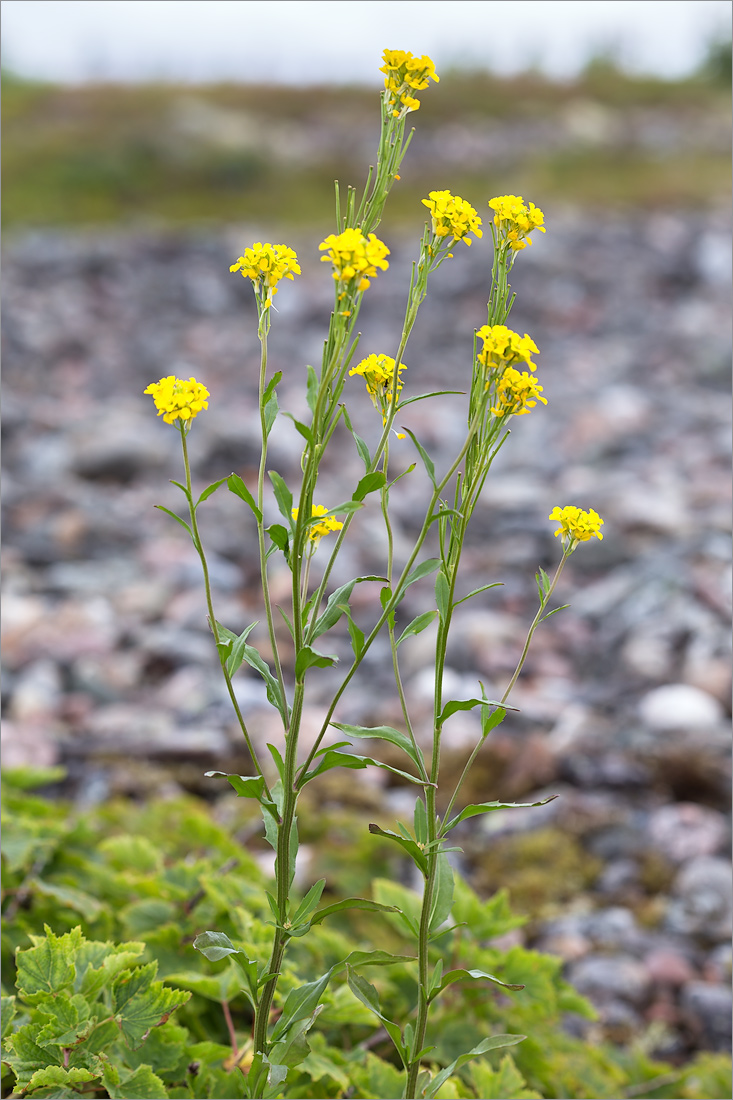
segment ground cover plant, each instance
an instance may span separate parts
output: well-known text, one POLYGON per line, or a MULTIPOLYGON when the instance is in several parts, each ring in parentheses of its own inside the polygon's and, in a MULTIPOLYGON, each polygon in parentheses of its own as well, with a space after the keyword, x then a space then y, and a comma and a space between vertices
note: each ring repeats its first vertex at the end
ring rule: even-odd
MULTIPOLYGON (((487 321, 468 340, 464 390, 411 394, 404 354, 428 285, 459 242, 481 241, 483 220, 464 199, 436 189, 421 201, 429 214, 407 291, 404 327, 393 358, 378 349, 359 359, 356 325, 363 295, 389 263, 389 247, 375 234, 410 141, 405 122, 436 73, 429 59, 386 50, 379 151, 362 196, 337 191, 336 229, 319 247, 333 277, 334 303, 320 367, 306 367, 306 421, 278 408, 279 373, 268 375, 267 342, 279 284, 301 272, 297 256, 288 245, 253 244, 230 266, 254 287, 261 352, 259 396, 261 455, 255 484, 233 473, 194 493, 189 460, 189 431, 215 398, 200 381, 170 375, 147 387, 160 416, 181 435, 187 517, 168 512, 191 536, 202 566, 210 626, 230 699, 252 760, 251 774, 225 776, 238 797, 261 814, 266 839, 276 853, 274 888, 236 842, 188 807, 152 807, 183 852, 171 861, 143 833, 111 833, 89 859, 90 822, 66 824, 36 805, 36 825, 16 781, 18 829, 9 855, 11 927, 20 930, 25 907, 32 909, 31 946, 16 942, 16 1002, 9 1004, 6 1060, 19 1095, 319 1096, 618 1095, 621 1089, 681 1087, 682 1075, 653 1065, 638 1052, 625 1061, 573 1041, 556 1028, 562 1012, 588 1013, 588 1006, 559 979, 559 962, 516 947, 505 953, 484 943, 517 924, 502 892, 483 904, 454 873, 452 832, 472 817, 514 807, 503 801, 464 803, 462 786, 485 741, 504 719, 534 633, 549 613, 565 563, 583 541, 602 536, 600 515, 572 504, 552 509, 560 549, 556 574, 537 573, 539 607, 502 698, 490 700, 479 682, 472 698, 444 698, 443 675, 454 608, 483 598, 498 580, 464 593, 459 582, 464 535, 495 456, 508 440, 508 423, 546 405, 533 357, 540 353, 531 338, 509 329, 512 265, 545 225, 542 211, 516 194, 490 199, 493 266, 487 262, 487 321), (396 774, 416 791, 410 820, 369 824, 364 862, 386 859, 386 873, 360 884, 365 897, 340 892, 329 881, 296 878, 304 804, 326 774, 338 768, 361 772, 374 766, 396 774), (198 513, 210 495, 226 485, 257 532, 263 607, 270 647, 257 649, 248 640, 256 623, 237 634, 217 618, 198 513), (348 686, 378 636, 387 637, 402 727, 364 727, 348 722, 348 686), (402 687, 399 647, 429 628, 435 635, 433 734, 426 746, 416 732, 402 687), (465 398, 467 432, 447 470, 439 471, 409 423, 411 404, 465 398), (283 730, 268 759, 239 709, 233 678, 245 664, 260 674, 283 730), (453 714, 473 710, 481 717, 481 733, 438 814, 442 736, 453 714), (365 471, 339 504, 319 500, 321 467, 334 433, 349 433, 365 471), (384 572, 332 585, 339 554, 362 522, 383 529, 384 572), (424 521, 409 552, 397 548, 389 499, 395 481, 410 476, 425 499, 424 521), (301 745, 301 722, 309 687, 339 656, 346 653, 348 666, 312 743, 301 745), (268 440, 286 417, 304 441, 300 483, 288 485, 268 461, 268 440), (374 425, 356 429, 347 410, 347 387, 363 383, 373 403, 374 425), (287 606, 274 604, 267 575, 272 560, 284 561, 293 582, 287 606), (405 592, 415 584, 427 608, 406 624, 399 617, 405 592), (414 447, 415 463, 390 481, 390 447, 414 447), (415 891, 390 871, 390 850, 411 865, 415 891), (358 585, 374 595, 370 604, 351 602, 358 585), (291 642, 284 645, 274 626, 281 616, 291 642), (59 925, 59 909, 74 914, 66 927, 59 925), (39 928, 45 898, 52 912, 39 928), (354 751, 364 739, 371 755, 354 751)), ((697 1072, 718 1073, 717 1061, 697 1072)))

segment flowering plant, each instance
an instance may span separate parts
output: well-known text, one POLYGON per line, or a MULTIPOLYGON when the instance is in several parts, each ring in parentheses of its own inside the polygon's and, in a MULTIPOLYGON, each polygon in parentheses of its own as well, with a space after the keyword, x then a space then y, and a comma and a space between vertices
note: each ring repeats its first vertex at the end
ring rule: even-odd
POLYGON ((469 818, 515 805, 497 801, 462 805, 464 779, 489 735, 504 719, 535 630, 543 620, 566 561, 582 541, 601 536, 601 517, 574 506, 555 508, 549 518, 558 522, 564 551, 553 578, 538 570, 539 607, 513 675, 500 699, 489 699, 480 683, 472 699, 445 699, 443 684, 448 639, 456 606, 493 588, 492 582, 460 595, 460 564, 466 533, 494 458, 509 436, 508 422, 548 403, 536 376, 516 367, 535 369, 535 341, 506 327, 512 304, 508 275, 516 257, 544 227, 542 211, 515 195, 491 199, 494 255, 486 324, 474 333, 464 439, 443 473, 409 427, 397 436, 410 439, 429 482, 421 526, 407 554, 397 553, 390 516, 390 447, 397 408, 455 391, 405 397, 404 352, 431 277, 450 256, 454 242, 482 236, 480 216, 466 200, 445 191, 432 191, 423 202, 430 212, 410 278, 403 328, 394 356, 373 352, 351 367, 359 339, 355 326, 363 296, 378 273, 389 268, 389 250, 375 233, 410 138, 404 134, 405 115, 420 106, 416 94, 438 79, 431 59, 389 49, 384 53, 381 134, 377 159, 360 200, 350 188, 343 206, 337 186, 337 230, 318 246, 333 269, 334 304, 319 369, 307 366, 307 422, 291 417, 304 442, 299 485, 289 485, 268 463, 268 440, 280 412, 277 395, 281 372, 268 376, 267 342, 276 284, 301 272, 295 252, 286 245, 254 244, 231 266, 254 286, 261 351, 259 377, 260 459, 256 483, 250 487, 235 472, 194 495, 187 448, 192 420, 207 408, 208 391, 194 379, 165 378, 147 388, 165 421, 180 430, 189 521, 173 516, 187 528, 201 560, 210 626, 230 699, 252 760, 252 774, 226 776, 237 794, 259 802, 266 838, 275 851, 275 893, 268 893, 272 932, 266 960, 250 944, 235 945, 223 932, 204 930, 193 945, 212 961, 231 956, 239 966, 252 1013, 252 1036, 238 1057, 246 1097, 280 1097, 287 1089, 288 1074, 308 1056, 308 1036, 333 973, 345 970, 351 991, 389 1036, 402 1069, 402 1097, 435 1097, 462 1065, 485 1052, 521 1042, 523 1035, 490 1035, 443 1069, 430 1063, 429 1024, 431 1005, 458 981, 512 992, 522 988, 483 970, 462 968, 458 944, 454 966, 444 971, 441 944, 451 928, 455 873, 449 834, 469 818), (419 908, 414 914, 372 898, 353 898, 320 907, 325 878, 298 895, 293 886, 299 843, 296 807, 304 788, 335 767, 360 771, 370 766, 395 772, 416 790, 412 821, 398 823, 398 832, 373 823, 369 831, 399 846, 424 884, 419 908), (247 640, 254 624, 237 635, 215 618, 206 556, 197 521, 198 508, 223 484, 245 505, 257 530, 263 605, 272 664, 247 640), (346 907, 397 914, 415 943, 413 956, 397 956, 385 950, 353 951, 314 981, 280 992, 285 954, 314 927, 346 907), (377 638, 387 635, 402 726, 365 727, 335 720, 336 709, 377 638), (434 623, 436 628, 432 737, 428 746, 419 741, 402 684, 399 646, 434 623), (387 540, 382 575, 358 576, 332 590, 329 580, 356 513, 371 506, 377 500, 387 540), (345 620, 353 658, 323 715, 319 731, 305 752, 300 741, 306 686, 316 669, 336 665, 336 658, 315 645, 345 620), (232 680, 244 663, 261 675, 282 727, 280 743, 266 745, 273 762, 270 766, 239 707, 232 680), (365 471, 341 503, 315 503, 324 455, 339 424, 350 433, 365 471), (443 730, 453 713, 473 710, 481 716, 481 732, 460 776, 437 811, 443 730), (364 968, 413 962, 410 1016, 400 1023, 387 1018, 364 968), (361 376, 382 423, 373 448, 356 433, 343 397, 349 376, 361 376), (277 634, 268 572, 272 555, 281 555, 291 576, 289 607, 282 609, 291 643, 285 648, 277 634), (410 586, 432 575, 434 599, 397 634, 397 613, 410 586), (360 584, 379 585, 379 612, 372 623, 361 625, 351 596, 360 584), (385 742, 402 752, 401 767, 355 750, 360 741, 385 742), (429 536, 437 529, 438 556, 425 556, 429 536), (343 738, 334 745, 327 738, 335 727, 343 738))

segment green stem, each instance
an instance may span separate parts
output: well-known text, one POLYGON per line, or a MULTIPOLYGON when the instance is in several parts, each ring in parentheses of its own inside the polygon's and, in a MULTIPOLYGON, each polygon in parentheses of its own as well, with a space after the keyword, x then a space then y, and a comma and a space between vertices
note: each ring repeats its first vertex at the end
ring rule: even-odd
MULTIPOLYGON (((209 623, 217 648, 222 642, 214 612, 208 564, 199 532, 196 513, 197 509, 193 502, 191 472, 187 444, 187 431, 184 424, 179 422, 186 482, 186 494, 189 510, 193 543, 201 561, 209 623)), ((221 661, 222 670, 230 700, 256 771, 265 781, 265 791, 269 799, 270 795, 264 773, 239 706, 225 661, 221 661)))

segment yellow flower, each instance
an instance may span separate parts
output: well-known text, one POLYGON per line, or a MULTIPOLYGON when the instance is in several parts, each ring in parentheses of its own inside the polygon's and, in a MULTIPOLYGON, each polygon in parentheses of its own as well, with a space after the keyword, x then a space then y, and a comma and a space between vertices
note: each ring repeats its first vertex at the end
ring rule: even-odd
POLYGON ((488 206, 495 211, 494 223, 503 238, 515 252, 521 250, 532 243, 530 235, 535 230, 545 233, 543 212, 531 202, 526 206, 522 196, 506 195, 491 199, 488 206))
POLYGON ((244 278, 251 278, 256 290, 263 287, 266 291, 265 306, 269 308, 273 297, 277 292, 277 283, 283 278, 293 279, 294 274, 301 274, 295 251, 287 246, 258 242, 245 249, 244 255, 239 257, 235 264, 230 266, 230 272, 240 271, 244 278))
POLYGON ((427 56, 415 57, 409 52, 386 49, 383 54, 383 65, 379 70, 385 74, 386 105, 394 117, 399 117, 411 111, 419 110, 420 101, 409 92, 427 89, 430 78, 437 82, 440 78, 436 75, 434 62, 427 56))
POLYGON ((193 377, 187 380, 179 379, 172 375, 150 384, 143 392, 152 396, 159 415, 163 415, 164 423, 171 424, 178 419, 186 424, 191 422, 202 409, 208 409, 209 391, 193 377))
MULTIPOLYGON (((359 375, 364 378, 367 390, 375 407, 380 408, 384 414, 391 403, 393 394, 392 385, 394 375, 395 359, 383 354, 371 354, 348 372, 350 376, 359 375)), ((399 375, 405 368, 405 363, 400 363, 398 369, 397 391, 398 397, 403 385, 399 375)))
POLYGON ((483 234, 481 228, 481 219, 474 208, 465 200, 458 196, 453 196, 450 191, 431 191, 428 198, 420 201, 431 210, 432 220, 432 231, 437 237, 451 236, 458 240, 464 239, 468 247, 472 243, 467 234, 472 231, 479 240, 483 234))
POLYGON ((603 535, 599 529, 604 525, 604 520, 593 510, 584 511, 574 506, 568 506, 561 508, 557 505, 548 517, 552 521, 560 523, 560 527, 554 532, 555 536, 562 536, 563 543, 567 546, 580 541, 587 541, 594 536, 602 541, 603 535))
POLYGON ((322 262, 331 262, 333 266, 333 279, 342 285, 358 280, 357 290, 364 291, 370 284, 370 279, 376 277, 379 269, 386 271, 389 265, 386 257, 391 250, 371 232, 367 239, 358 228, 350 228, 337 235, 331 234, 319 246, 320 251, 327 250, 327 255, 321 257, 322 262))
POLYGON ((517 333, 503 325, 484 326, 476 332, 483 342, 483 347, 476 356, 485 366, 489 370, 504 369, 521 361, 534 370, 538 369, 530 356, 539 354, 539 350, 531 338, 526 333, 523 338, 517 333))
MULTIPOLYGON (((311 517, 321 517, 318 522, 311 525, 309 529, 309 538, 316 544, 319 542, 320 538, 331 533, 339 530, 343 527, 343 523, 337 520, 332 516, 328 514, 328 509, 322 505, 312 505, 311 517)), ((293 519, 297 520, 299 510, 297 506, 292 509, 292 515, 293 519)))
POLYGON ((496 389, 496 405, 492 407, 491 412, 498 417, 502 417, 510 415, 526 415, 539 401, 547 405, 547 401, 542 395, 543 388, 534 376, 526 372, 518 372, 514 367, 508 367, 499 380, 496 389))

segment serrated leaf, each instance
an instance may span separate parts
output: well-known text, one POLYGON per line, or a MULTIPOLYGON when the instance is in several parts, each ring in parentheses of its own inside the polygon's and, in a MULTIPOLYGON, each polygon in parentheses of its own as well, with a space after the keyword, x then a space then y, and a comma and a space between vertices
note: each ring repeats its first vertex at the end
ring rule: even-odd
POLYGON ((229 490, 247 503, 254 515, 258 523, 262 523, 262 514, 256 503, 252 494, 249 490, 241 477, 234 472, 226 479, 229 490))
POLYGON ((52 1050, 39 1046, 35 1040, 37 1029, 37 1023, 30 1023, 19 1027, 7 1040, 6 1047, 3 1053, 3 1062, 10 1066, 17 1079, 16 1089, 24 1089, 35 1072, 50 1066, 59 1066, 63 1057, 60 1050, 52 1050))
POLYGON ((98 1018, 90 1016, 91 1008, 84 995, 76 994, 72 996, 65 992, 57 994, 48 1006, 52 1011, 53 1015, 38 1032, 36 1041, 43 1046, 74 1046, 77 1042, 86 1037, 98 1018))
POLYGON ((40 996, 49 993, 53 995, 72 988, 76 975, 76 970, 73 960, 75 948, 81 944, 82 939, 80 927, 62 936, 57 936, 46 926, 46 937, 35 937, 36 943, 32 948, 18 950, 16 954, 17 977, 16 982, 18 990, 23 999, 32 1004, 37 1004, 40 996))
POLYGON ((386 741, 393 744, 402 749, 415 764, 420 772, 424 774, 424 761, 419 749, 416 749, 408 735, 389 726, 365 727, 332 722, 331 725, 337 728, 350 737, 380 740, 386 741))
POLYGON ((85 1090, 80 1087, 96 1079, 99 1075, 81 1067, 64 1068, 60 1066, 48 1066, 35 1072, 28 1081, 26 1088, 27 1092, 34 1092, 39 1089, 51 1087, 54 1091, 52 1095, 56 1096, 60 1094, 58 1090, 65 1089, 71 1090, 66 1094, 76 1096, 85 1090))
POLYGON ((506 803, 495 801, 469 805, 462 810, 458 815, 445 825, 442 831, 444 835, 468 818, 502 809, 517 808, 530 808, 544 805, 556 798, 556 794, 535 803, 506 803))
POLYGON ((165 1022, 171 1013, 190 999, 190 993, 165 987, 160 981, 151 981, 157 969, 157 963, 152 963, 121 974, 113 985, 113 1009, 117 1023, 128 1046, 134 1049, 141 1045, 151 1028, 165 1022))
POLYGON ((197 507, 206 500, 223 484, 229 479, 223 478, 206 487, 200 495, 195 507, 197 507))
POLYGON ((302 682, 306 672, 309 668, 313 667, 326 668, 334 665, 339 661, 337 657, 319 653, 311 647, 306 645, 301 648, 297 655, 295 665, 295 676, 298 683, 302 682))
POLYGON ((3 995, 0 999, 0 1035, 3 1040, 10 1033, 12 1022, 16 1015, 17 1011, 15 1002, 16 1000, 15 996, 7 996, 3 995))
POLYGON ((434 463, 423 446, 420 443, 413 432, 408 428, 403 425, 402 430, 409 435, 417 450, 422 460, 433 487, 436 487, 435 470, 434 463))
POLYGON ((104 1067, 103 1076, 104 1084, 111 1100, 166 1100, 168 1093, 162 1080, 154 1074, 149 1065, 140 1065, 133 1071, 123 1068, 115 1072, 116 1068, 107 1063, 104 1067))
POLYGON ((189 536, 193 537, 192 531, 188 523, 169 509, 161 505, 155 505, 155 508, 167 514, 177 522, 188 532, 189 536))
POLYGON ((69 908, 80 914, 88 921, 95 921, 107 908, 103 903, 86 892, 70 886, 57 883, 51 883, 37 877, 33 882, 33 890, 42 895, 54 899, 60 906, 69 908))
POLYGON ((418 634, 428 627, 436 617, 437 611, 432 610, 422 613, 414 618, 403 631, 397 640, 396 645, 398 646, 407 638, 418 634))
POLYGON ((507 1054, 502 1058, 498 1069, 494 1069, 489 1063, 484 1061, 476 1063, 469 1072, 477 1094, 486 1100, 496 1100, 500 1098, 510 1096, 520 1100, 542 1100, 541 1094, 526 1087, 526 1082, 516 1066, 511 1056, 507 1054))

